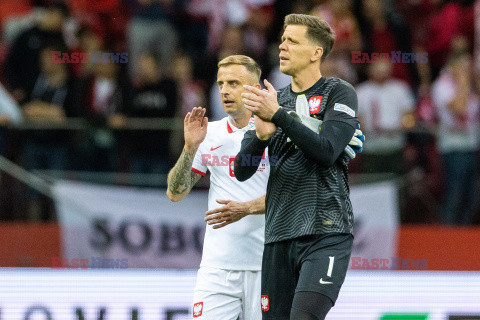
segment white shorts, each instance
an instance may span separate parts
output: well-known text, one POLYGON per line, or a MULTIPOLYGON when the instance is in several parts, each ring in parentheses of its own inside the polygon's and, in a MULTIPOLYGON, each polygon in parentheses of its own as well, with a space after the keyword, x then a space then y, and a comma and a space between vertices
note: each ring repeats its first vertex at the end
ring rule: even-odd
POLYGON ((193 318, 200 320, 237 320, 242 313, 241 319, 248 320, 261 320, 262 316, 261 311, 261 271, 236 271, 226 270, 208 267, 200 267, 197 275, 197 279, 194 291, 193 312, 193 318))

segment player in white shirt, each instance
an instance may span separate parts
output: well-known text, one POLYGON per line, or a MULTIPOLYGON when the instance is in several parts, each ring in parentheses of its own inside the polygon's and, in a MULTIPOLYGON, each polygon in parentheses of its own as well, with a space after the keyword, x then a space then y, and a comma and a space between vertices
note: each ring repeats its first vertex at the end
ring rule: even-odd
POLYGON ((234 159, 241 147, 241 142, 246 131, 255 127, 251 112, 244 108, 241 95, 245 90, 243 85, 254 85, 259 88, 260 68, 254 60, 246 56, 234 55, 219 61, 217 79, 223 107, 229 117, 209 123, 203 108, 195 108, 185 117, 184 126, 185 145, 181 156, 169 174, 167 196, 173 201, 180 201, 188 194, 197 181, 209 171, 211 175, 208 205, 209 214, 222 211, 221 217, 213 215, 208 218, 204 242, 203 253, 194 293, 193 319, 224 320, 236 320, 242 313, 243 319, 254 320, 261 319, 260 295, 261 279, 260 280, 264 238, 264 223, 265 196, 270 167, 269 158, 251 159, 260 162, 259 170, 252 178, 244 182, 239 182, 235 177, 233 171, 234 159))

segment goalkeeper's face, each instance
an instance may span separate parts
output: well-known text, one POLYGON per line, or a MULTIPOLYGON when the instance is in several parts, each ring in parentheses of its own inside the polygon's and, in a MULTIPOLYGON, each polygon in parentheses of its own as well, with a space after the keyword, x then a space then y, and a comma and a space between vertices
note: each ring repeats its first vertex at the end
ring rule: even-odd
POLYGON ((242 65, 231 64, 219 68, 217 75, 217 83, 222 101, 223 107, 226 113, 232 116, 250 115, 251 112, 244 107, 241 94, 246 91, 243 85, 255 85, 260 87, 258 83, 256 83, 255 76, 242 65))

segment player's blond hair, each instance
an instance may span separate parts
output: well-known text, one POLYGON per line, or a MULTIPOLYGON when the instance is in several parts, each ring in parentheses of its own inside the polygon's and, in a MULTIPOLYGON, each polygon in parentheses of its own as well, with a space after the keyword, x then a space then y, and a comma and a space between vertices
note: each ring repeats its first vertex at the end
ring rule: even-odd
POLYGON ((307 30, 306 34, 309 41, 314 44, 319 45, 323 48, 323 54, 321 58, 322 63, 324 60, 331 51, 332 48, 335 41, 336 36, 334 31, 326 21, 314 16, 302 14, 290 14, 285 17, 284 22, 284 29, 289 25, 297 25, 306 26, 307 30))
POLYGON ((240 65, 245 66, 246 69, 255 77, 255 81, 258 82, 260 81, 261 71, 261 69, 257 62, 253 59, 247 56, 243 55, 232 55, 225 58, 218 62, 218 68, 227 66, 232 65, 240 65))

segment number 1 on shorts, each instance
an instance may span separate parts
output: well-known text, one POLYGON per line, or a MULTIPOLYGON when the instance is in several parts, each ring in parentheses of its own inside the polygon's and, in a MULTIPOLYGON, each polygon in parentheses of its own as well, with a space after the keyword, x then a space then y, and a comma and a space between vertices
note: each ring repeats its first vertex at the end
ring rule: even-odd
POLYGON ((327 272, 327 277, 331 277, 333 268, 334 260, 334 256, 329 256, 329 264, 327 272))

